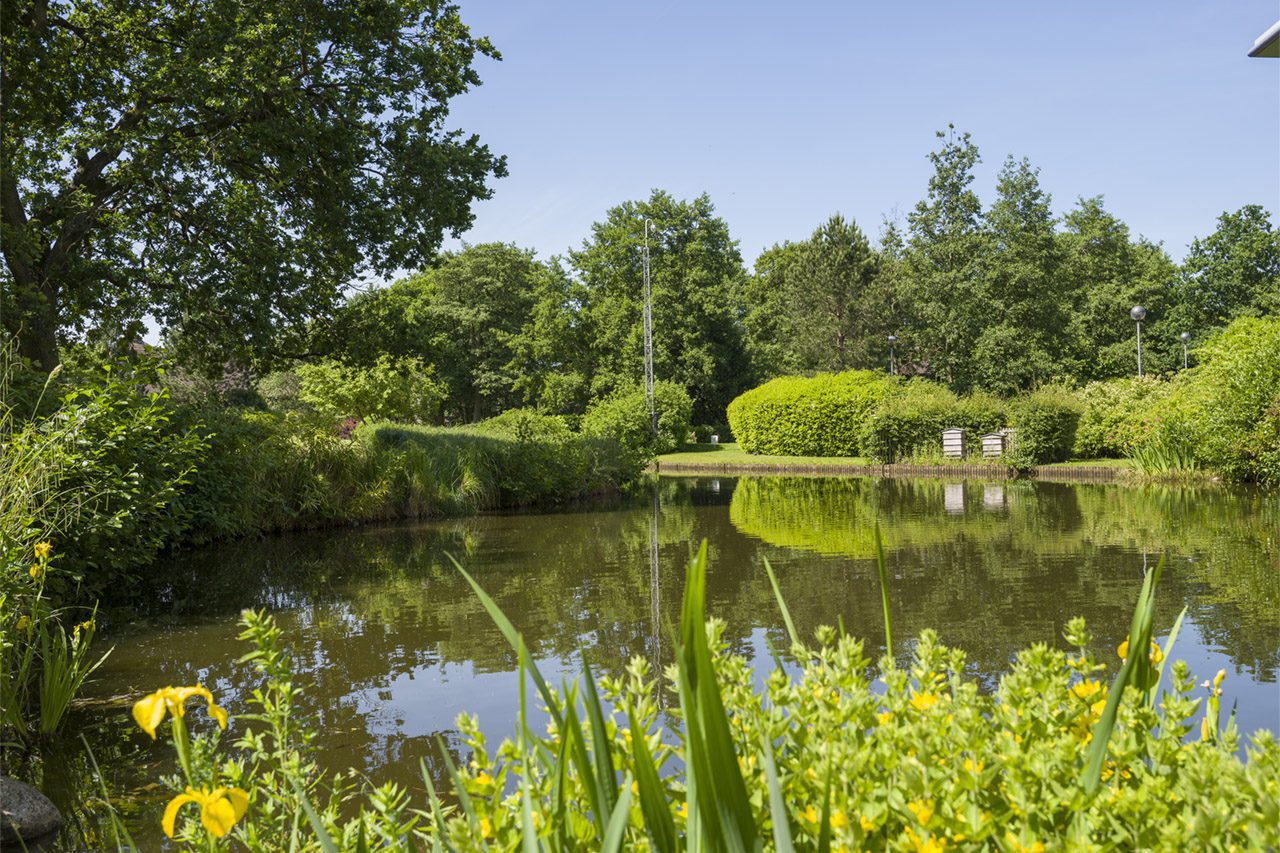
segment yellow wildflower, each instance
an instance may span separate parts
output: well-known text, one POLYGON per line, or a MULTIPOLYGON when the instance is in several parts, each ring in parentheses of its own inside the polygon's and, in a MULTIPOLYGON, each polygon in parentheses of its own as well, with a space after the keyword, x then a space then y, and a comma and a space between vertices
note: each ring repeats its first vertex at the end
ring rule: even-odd
POLYGON ((810 805, 806 809, 802 815, 805 820, 811 823, 817 823, 819 819, 819 814, 814 806, 810 805))
POLYGON ((917 693, 913 694, 911 701, 912 706, 921 711, 928 709, 938 702, 938 698, 934 693, 925 692, 923 693, 917 693))
POLYGON ((1221 696, 1222 691, 1221 686, 1226 677, 1226 673, 1225 669, 1220 669, 1215 676, 1212 683, 1212 696, 1217 697, 1221 696))
POLYGON ((30 566, 28 573, 32 579, 37 579, 41 577, 44 570, 39 564, 30 566))
POLYGON ((963 766, 966 771, 973 773, 979 773, 984 769, 984 765, 981 761, 975 762, 970 758, 966 758, 963 766))
POLYGON ((832 829, 842 829, 847 823, 847 817, 844 811, 837 809, 831 814, 830 823, 832 829))
POLYGON ((687 819, 688 813, 688 807, 687 802, 682 802, 678 811, 678 816, 683 819, 687 819))
POLYGON ((197 803, 201 809, 201 823, 209 833, 218 838, 225 836, 245 813, 248 806, 248 794, 240 788, 218 787, 211 792, 206 789, 198 790, 187 786, 185 793, 177 795, 168 803, 162 818, 162 829, 170 839, 174 834, 174 825, 178 811, 186 803, 197 803))
POLYGON ((915 817, 918 822, 923 826, 927 825, 933 816, 934 810, 934 800, 924 801, 917 800, 907 804, 907 808, 915 817))
POLYGON ((859 823, 860 827, 864 833, 872 831, 875 827, 875 823, 864 815, 859 816, 859 823))
POLYGON ((493 833, 493 827, 489 818, 485 817, 480 819, 480 828, 482 836, 486 838, 492 837, 493 833))
MULTIPOLYGON (((1149 652, 1149 658, 1152 665, 1158 665, 1163 659, 1163 654, 1158 645, 1152 639, 1149 652)), ((1117 649, 1118 656, 1123 660, 1128 659, 1129 647, 1129 641, 1127 637, 1117 649)))
POLYGON ((36 543, 33 549, 35 556, 39 559, 46 559, 51 552, 52 546, 50 541, 42 541, 37 543, 36 543))
POLYGON ((493 782, 493 778, 486 772, 482 770, 474 778, 476 784, 483 787, 491 785, 493 782))
POLYGON ((1089 679, 1076 684, 1071 689, 1071 693, 1076 697, 1087 702, 1094 696, 1100 692, 1102 688, 1101 684, 1095 679, 1089 679))
POLYGON ((638 782, 633 781, 630 786, 632 794, 638 796, 639 792, 638 782))
POLYGON ((887 710, 877 714, 877 718, 880 725, 885 725, 892 719, 893 715, 892 711, 887 710))
POLYGON ((911 845, 911 849, 919 853, 941 853, 945 848, 945 840, 927 836, 921 839, 912 829, 908 828, 904 831, 911 845))
POLYGON ((132 711, 132 715, 139 726, 155 740, 156 730, 167 713, 180 717, 184 717, 184 705, 187 700, 194 697, 203 697, 207 702, 207 712, 223 730, 227 725, 227 712, 215 703, 210 692, 201 685, 187 687, 165 687, 135 702, 132 711))

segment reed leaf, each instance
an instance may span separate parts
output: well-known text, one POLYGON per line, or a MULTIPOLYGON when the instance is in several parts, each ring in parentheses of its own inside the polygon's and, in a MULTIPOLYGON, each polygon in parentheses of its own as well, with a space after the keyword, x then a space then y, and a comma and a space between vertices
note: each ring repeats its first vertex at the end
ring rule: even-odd
POLYGON ((766 557, 763 563, 774 593, 775 599, 779 607, 792 646, 798 645, 800 640, 788 608, 781 593, 777 579, 769 561, 766 557))
POLYGON ((646 733, 632 705, 629 701, 626 706, 626 713, 631 733, 631 751, 641 808, 647 830, 658 853, 676 853, 676 831, 665 789, 660 780, 655 762, 648 746, 646 733))

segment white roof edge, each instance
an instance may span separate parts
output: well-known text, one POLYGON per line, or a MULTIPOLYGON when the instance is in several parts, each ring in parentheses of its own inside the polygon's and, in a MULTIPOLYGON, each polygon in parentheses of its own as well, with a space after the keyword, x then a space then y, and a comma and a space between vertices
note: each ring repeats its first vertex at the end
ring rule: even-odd
POLYGON ((1280 39, 1280 20, 1278 20, 1254 41, 1253 47, 1249 52, 1249 56, 1253 57, 1262 55, 1264 50, 1280 39))

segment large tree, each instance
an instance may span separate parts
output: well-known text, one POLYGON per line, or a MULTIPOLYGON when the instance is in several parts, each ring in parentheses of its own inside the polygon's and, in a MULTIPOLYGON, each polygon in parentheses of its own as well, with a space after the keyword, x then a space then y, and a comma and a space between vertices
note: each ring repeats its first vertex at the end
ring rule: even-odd
POLYGON ((908 214, 909 236, 907 259, 911 292, 911 335, 916 348, 912 355, 928 373, 958 388, 968 387, 972 381, 969 356, 980 331, 984 308, 980 298, 983 285, 985 246, 984 220, 980 202, 971 186, 981 154, 968 133, 956 134, 953 125, 936 135, 943 140, 941 148, 928 156, 935 169, 929 180, 927 196, 908 214))
POLYGON ((1247 205, 1234 212, 1226 212, 1219 216, 1216 230, 1208 236, 1192 242, 1177 280, 1177 289, 1182 309, 1180 319, 1187 331, 1203 335, 1212 327, 1223 325, 1241 314, 1260 316, 1280 314, 1280 229, 1272 226, 1269 212, 1260 205, 1247 205))
POLYGON ((836 214, 816 229, 801 249, 788 279, 788 332, 805 369, 837 371, 869 365, 878 334, 885 323, 885 313, 875 285, 879 268, 879 257, 855 221, 836 214))
POLYGON ((487 180, 505 173, 505 163, 474 137, 446 127, 449 100, 480 82, 472 67, 477 55, 499 56, 486 39, 472 36, 453 5, 425 0, 390 0, 353 4, 306 0, 276 6, 229 0, 13 0, 0 16, 3 69, 0 80, 0 235, 4 259, 3 324, 22 352, 47 369, 56 363, 58 340, 95 327, 136 331, 147 315, 214 360, 236 353, 272 352, 282 339, 334 304, 342 286, 365 271, 380 275, 428 262, 447 232, 457 234, 471 223, 470 203, 488 196, 487 180))
POLYGON ((642 292, 642 261, 645 219, 653 223, 650 239, 655 371, 658 377, 681 384, 695 401, 695 422, 713 424, 723 421, 726 406, 749 382, 740 323, 742 312, 736 301, 744 271, 738 246, 706 194, 689 201, 679 201, 663 191, 654 191, 647 200, 623 203, 609 210, 605 219, 592 225, 592 236, 570 258, 585 287, 585 320, 595 356, 592 390, 596 396, 643 380, 642 292))

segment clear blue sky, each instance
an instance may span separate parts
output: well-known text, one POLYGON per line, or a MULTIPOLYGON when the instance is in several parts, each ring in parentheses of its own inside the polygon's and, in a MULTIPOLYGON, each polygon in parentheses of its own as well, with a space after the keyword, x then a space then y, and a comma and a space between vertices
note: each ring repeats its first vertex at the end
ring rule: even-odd
POLYGON ((1191 239, 1211 232, 1218 213, 1253 202, 1280 209, 1280 60, 1247 58, 1253 40, 1280 16, 1277 0, 1222 2, 947 3, 561 2, 526 3, 462 0, 463 16, 476 33, 490 36, 505 58, 478 64, 485 85, 456 100, 450 121, 509 156, 510 176, 495 183, 495 198, 479 204, 467 242, 503 241, 537 249, 543 257, 578 247, 608 207, 661 187, 685 199, 707 191, 739 241, 747 264, 772 243, 803 238, 835 210, 854 217, 873 236, 885 214, 904 216, 925 193, 935 132, 950 122, 972 134, 983 155, 976 186, 989 205, 996 172, 1007 154, 1030 157, 1060 214, 1080 196, 1105 195, 1108 209, 1180 259, 1191 239))

